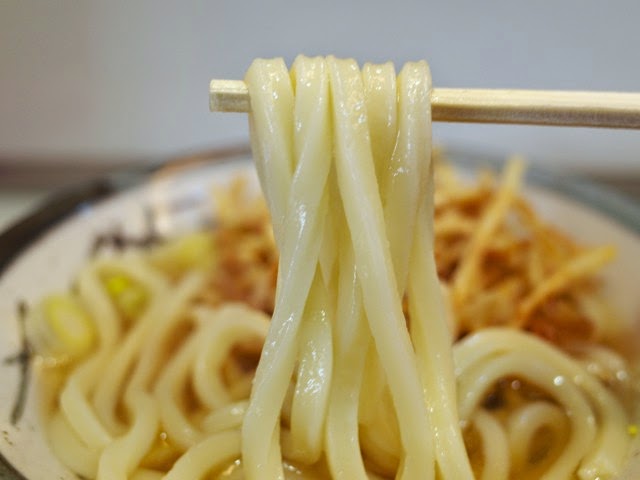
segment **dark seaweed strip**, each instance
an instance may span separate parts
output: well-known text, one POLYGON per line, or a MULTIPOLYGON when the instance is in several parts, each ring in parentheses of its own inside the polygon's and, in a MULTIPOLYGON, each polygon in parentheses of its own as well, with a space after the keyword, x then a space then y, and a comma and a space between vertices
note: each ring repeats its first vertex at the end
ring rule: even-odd
POLYGON ((17 302, 17 313, 18 329, 20 337, 21 347, 20 351, 16 354, 8 357, 3 360, 3 365, 12 365, 17 364, 19 367, 19 385, 11 412, 10 420, 12 425, 15 427, 23 415, 28 392, 32 352, 26 336, 25 323, 28 308, 24 301, 17 302))

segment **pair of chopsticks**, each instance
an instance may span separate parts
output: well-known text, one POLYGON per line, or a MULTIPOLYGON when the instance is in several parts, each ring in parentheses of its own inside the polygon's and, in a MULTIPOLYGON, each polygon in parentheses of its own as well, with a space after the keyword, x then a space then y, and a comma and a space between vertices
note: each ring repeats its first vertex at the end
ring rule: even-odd
MULTIPOLYGON (((640 93, 562 91, 434 88, 431 95, 432 117, 434 121, 453 122, 517 124, 595 127, 633 129, 640 129, 640 93)), ((210 83, 210 110, 224 112, 250 112, 250 102, 248 90, 243 81, 214 79, 210 83)))

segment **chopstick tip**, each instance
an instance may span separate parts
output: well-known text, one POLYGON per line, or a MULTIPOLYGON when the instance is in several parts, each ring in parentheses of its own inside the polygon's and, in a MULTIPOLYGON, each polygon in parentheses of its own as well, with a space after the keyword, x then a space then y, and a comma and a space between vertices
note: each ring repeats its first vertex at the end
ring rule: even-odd
POLYGON ((244 82, 233 80, 224 80, 214 79, 210 81, 209 90, 209 107, 211 112, 248 112, 250 109, 250 101, 247 87, 244 82))

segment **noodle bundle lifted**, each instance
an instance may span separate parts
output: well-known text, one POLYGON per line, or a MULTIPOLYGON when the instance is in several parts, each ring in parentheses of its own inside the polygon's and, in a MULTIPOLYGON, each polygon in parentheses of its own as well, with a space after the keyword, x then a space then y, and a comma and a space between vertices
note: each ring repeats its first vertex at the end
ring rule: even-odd
POLYGON ((258 173, 273 220, 274 232, 281 256, 274 315, 258 369, 242 430, 243 466, 248 478, 281 478, 283 448, 289 446, 294 459, 305 462, 317 461, 323 451, 332 476, 339 478, 366 478, 365 458, 381 473, 393 474, 397 468, 399 478, 434 478, 436 463, 443 475, 458 479, 472 476, 457 417, 450 335, 443 310, 433 252, 433 185, 431 169, 430 100, 430 75, 425 62, 407 64, 397 79, 392 65, 366 66, 362 73, 354 61, 332 59, 297 59, 290 75, 281 61, 256 61, 246 75, 252 103, 251 121, 258 173), (291 406, 290 431, 280 447, 281 411, 294 372, 297 379, 291 406), (406 291, 412 329, 407 329, 402 302, 406 291))
MULTIPOLYGON (((512 330, 486 329, 455 345, 456 372, 453 365, 454 353, 434 257, 434 183, 431 157, 430 76, 426 62, 407 63, 396 80, 392 65, 366 65, 361 72, 352 60, 297 58, 290 76, 281 60, 255 61, 247 76, 252 112, 253 146, 262 187, 269 205, 281 258, 275 309, 242 428, 243 467, 248 478, 282 478, 282 455, 306 465, 318 461, 322 452, 333 478, 367 478, 367 471, 403 479, 473 478, 460 424, 474 429, 481 442, 483 479, 525 474, 539 433, 547 433, 546 443, 563 445, 530 469, 548 478, 599 478, 616 473, 623 462, 628 448, 627 416, 616 398, 571 359, 532 336, 512 330), (505 423, 483 409, 483 401, 498 380, 515 377, 540 389, 544 397, 517 407, 505 423), (289 416, 283 420, 282 410, 292 378, 294 383, 289 416)), ((474 267, 460 270, 454 295, 474 286, 460 280, 474 267)), ((510 172, 511 188, 515 188, 522 168, 516 162, 510 172)), ((496 209, 508 204, 496 202, 496 209)))
POLYGON ((595 480, 615 477, 627 460, 631 441, 627 396, 630 371, 623 356, 598 342, 605 323, 590 276, 613 255, 609 247, 581 250, 557 236, 559 246, 539 240, 550 232, 516 196, 523 169, 520 160, 509 164, 499 193, 461 188, 443 168, 444 197, 437 197, 431 139, 430 72, 426 62, 407 63, 397 77, 392 64, 358 66, 353 60, 298 57, 289 71, 281 59, 254 61, 245 78, 251 97, 250 128, 256 167, 271 221, 272 237, 264 212, 251 203, 252 224, 222 218, 214 244, 200 234, 161 247, 98 258, 85 267, 66 303, 87 336, 67 346, 44 313, 27 323, 42 353, 59 359, 59 385, 51 396, 47 433, 53 450, 65 465, 85 478, 112 479, 383 479, 489 479, 530 478, 595 480), (512 205, 535 233, 525 241, 507 231, 505 216, 512 205), (580 324, 580 342, 569 342, 563 334, 580 324), (567 324, 553 322, 565 311, 571 311, 567 324), (507 308, 498 308, 497 297, 509 299, 507 308), (269 265, 278 250, 277 271, 269 265))

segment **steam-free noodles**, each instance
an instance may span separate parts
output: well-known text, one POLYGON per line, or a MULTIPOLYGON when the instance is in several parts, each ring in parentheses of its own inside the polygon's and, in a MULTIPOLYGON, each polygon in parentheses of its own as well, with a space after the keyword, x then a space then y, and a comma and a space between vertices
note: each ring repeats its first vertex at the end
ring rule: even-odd
POLYGON ((219 226, 153 248, 100 256, 83 267, 73 291, 51 296, 33 311, 27 324, 30 338, 48 365, 41 374, 50 385, 45 429, 53 452, 73 473, 97 479, 298 478, 501 479, 514 478, 585 479, 610 478, 621 470, 629 454, 633 376, 624 355, 606 346, 623 332, 600 295, 595 273, 616 253, 612 247, 584 248, 541 220, 519 193, 524 165, 518 158, 508 164, 500 182, 486 172, 474 183, 466 183, 435 156, 431 142, 430 75, 426 62, 407 63, 397 77, 392 64, 359 66, 352 60, 298 57, 289 72, 282 60, 255 60, 246 77, 251 99, 252 148, 265 202, 247 198, 240 182, 218 195, 219 226))

